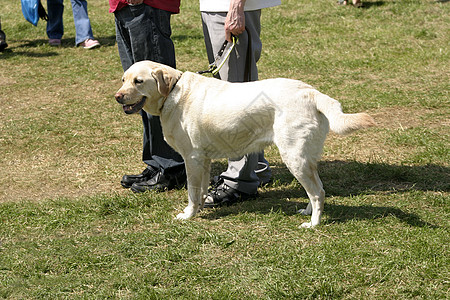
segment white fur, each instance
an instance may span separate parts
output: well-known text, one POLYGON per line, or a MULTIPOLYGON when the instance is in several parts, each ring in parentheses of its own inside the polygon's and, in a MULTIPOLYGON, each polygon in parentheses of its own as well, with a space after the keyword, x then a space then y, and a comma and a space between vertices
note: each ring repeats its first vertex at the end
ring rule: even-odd
POLYGON ((330 128, 341 135, 375 125, 373 120, 368 114, 343 114, 339 102, 321 93, 303 82, 289 79, 271 79, 246 83, 231 83, 187 72, 183 73, 169 67, 149 61, 145 61, 134 64, 123 76, 123 85, 117 93, 116 98, 121 104, 128 105, 139 102, 143 97, 147 98, 143 109, 151 114, 160 116, 161 123, 166 141, 184 158, 187 174, 189 203, 182 213, 178 214, 177 219, 190 219, 202 208, 209 184, 211 158, 235 158, 248 153, 256 152, 273 143, 278 147, 282 158, 291 172, 304 187, 310 200, 308 207, 301 213, 312 214, 310 222, 302 224, 302 228, 319 225, 323 210, 325 193, 317 171, 317 162, 320 158, 326 136, 330 128))

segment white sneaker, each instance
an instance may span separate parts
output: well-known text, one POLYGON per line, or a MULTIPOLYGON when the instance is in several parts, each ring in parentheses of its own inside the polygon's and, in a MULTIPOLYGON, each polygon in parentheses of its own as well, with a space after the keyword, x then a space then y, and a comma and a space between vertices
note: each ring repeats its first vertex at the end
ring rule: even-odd
POLYGON ((100 46, 100 43, 96 40, 90 39, 88 39, 78 45, 82 46, 85 49, 92 49, 100 46))

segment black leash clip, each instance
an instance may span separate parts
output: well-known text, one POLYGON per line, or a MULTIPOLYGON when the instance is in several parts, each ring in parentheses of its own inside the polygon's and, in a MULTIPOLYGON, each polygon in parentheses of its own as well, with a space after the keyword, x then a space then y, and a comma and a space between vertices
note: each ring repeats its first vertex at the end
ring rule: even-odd
POLYGON ((238 40, 237 36, 231 35, 232 41, 232 43, 225 41, 219 51, 215 57, 213 62, 209 65, 209 69, 207 70, 202 71, 198 71, 197 74, 201 74, 210 73, 214 75, 216 75, 222 67, 229 57, 235 46, 238 40), (223 58, 221 57, 224 56, 223 58))

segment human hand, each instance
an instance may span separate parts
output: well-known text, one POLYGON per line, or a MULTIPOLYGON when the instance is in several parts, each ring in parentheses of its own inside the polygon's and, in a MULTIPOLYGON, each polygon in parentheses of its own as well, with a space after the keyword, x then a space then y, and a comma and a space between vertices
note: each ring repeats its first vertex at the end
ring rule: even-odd
POLYGON ((138 5, 143 3, 143 0, 126 0, 126 3, 129 5, 138 5))
POLYGON ((227 14, 225 22, 225 35, 227 41, 232 42, 231 35, 232 34, 236 36, 240 35, 241 33, 245 31, 245 16, 244 12, 245 0, 230 0, 230 8, 227 14))

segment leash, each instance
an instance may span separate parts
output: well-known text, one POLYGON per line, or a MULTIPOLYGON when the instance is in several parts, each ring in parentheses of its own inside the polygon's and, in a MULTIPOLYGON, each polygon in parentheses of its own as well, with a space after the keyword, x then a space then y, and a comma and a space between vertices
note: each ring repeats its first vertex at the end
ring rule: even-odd
POLYGON ((247 49, 246 62, 244 72, 244 82, 248 82, 252 81, 251 74, 252 60, 251 62, 252 56, 252 41, 251 37, 250 32, 246 26, 245 28, 245 29, 247 33, 248 43, 247 49))
MULTIPOLYGON (((214 58, 214 60, 209 66, 209 70, 198 71, 197 74, 201 74, 210 73, 215 76, 226 62, 236 45, 238 38, 232 34, 231 36, 232 40, 231 46, 229 46, 229 42, 227 41, 224 42, 217 54, 214 58), (225 56, 222 60, 222 58, 225 51, 225 56)), ((251 78, 251 57, 252 53, 251 48, 251 38, 249 30, 245 27, 248 37, 248 43, 246 60, 244 72, 244 82, 252 81, 251 78)))
POLYGON ((216 75, 225 63, 229 57, 231 53, 235 47, 238 39, 236 36, 232 35, 232 42, 230 46, 228 41, 225 41, 215 57, 214 56, 214 61, 210 64, 209 65, 209 69, 201 71, 198 71, 197 74, 200 74, 211 73, 212 75, 216 75), (223 58, 221 57, 224 56, 223 58))

